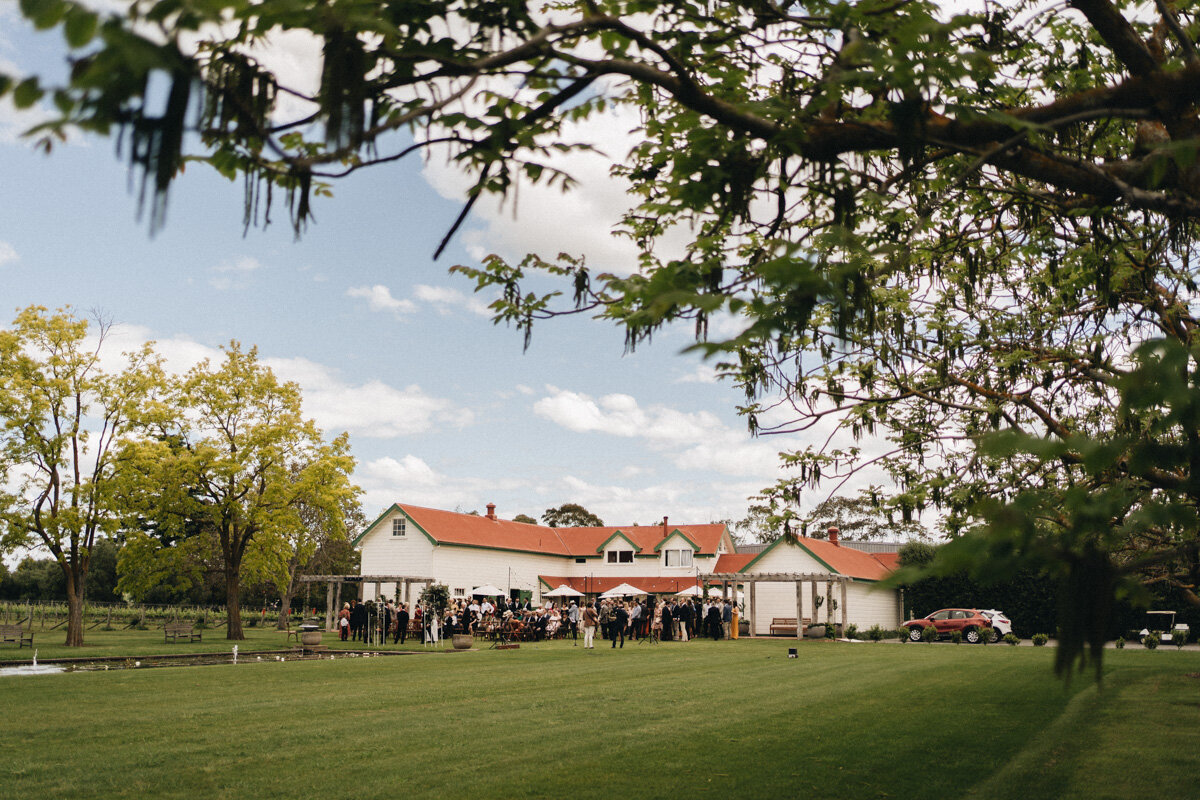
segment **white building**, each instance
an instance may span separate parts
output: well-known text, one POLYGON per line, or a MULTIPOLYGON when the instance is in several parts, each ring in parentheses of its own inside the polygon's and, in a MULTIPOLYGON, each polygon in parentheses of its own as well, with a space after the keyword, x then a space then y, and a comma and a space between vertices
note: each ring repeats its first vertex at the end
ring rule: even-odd
MULTIPOLYGON (((830 595, 830 587, 837 586, 834 621, 842 617, 862 628, 877 624, 892 629, 902 621, 898 591, 874 589, 895 563, 884 554, 868 554, 828 541, 803 538, 781 539, 759 554, 738 554, 726 526, 721 524, 673 525, 666 517, 658 525, 554 528, 499 519, 491 503, 482 517, 395 503, 354 539, 362 555, 361 572, 364 576, 406 576, 429 579, 449 586, 451 597, 466 597, 473 588, 490 584, 513 596, 526 596, 539 603, 542 593, 564 584, 592 596, 626 582, 650 594, 670 595, 701 583, 720 586, 723 580, 701 576, 737 576, 723 581, 730 593, 737 584, 748 590, 746 615, 755 619, 754 634, 767 635, 774 617, 796 617, 798 589, 794 576, 803 575, 810 585, 808 603, 801 604, 803 620, 825 621, 830 604, 814 617, 812 597, 830 595)), ((406 603, 416 600, 424 584, 364 584, 364 599, 397 596, 406 603)))

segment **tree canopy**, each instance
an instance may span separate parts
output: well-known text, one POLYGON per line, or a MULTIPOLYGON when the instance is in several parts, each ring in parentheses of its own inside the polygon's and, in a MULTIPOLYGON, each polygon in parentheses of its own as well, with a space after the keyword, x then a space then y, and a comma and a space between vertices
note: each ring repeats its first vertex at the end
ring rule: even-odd
POLYGON ((161 386, 161 372, 157 358, 148 346, 128 355, 119 369, 105 368, 108 323, 99 319, 94 327, 69 309, 52 312, 32 306, 20 312, 11 326, 0 333, 0 551, 29 548, 45 549, 52 556, 63 577, 68 605, 67 646, 83 646, 82 613, 90 568, 100 540, 115 533, 123 517, 117 454, 123 444, 139 434, 146 410, 161 386))
POLYGON ((603 521, 596 515, 592 513, 582 506, 574 503, 566 503, 557 507, 546 509, 542 516, 543 523, 550 527, 599 527, 604 525, 603 521))
POLYGON ((48 138, 71 126, 124 132, 124 148, 159 225, 168 187, 187 158, 246 181, 247 222, 265 218, 281 194, 299 231, 330 180, 422 151, 445 153, 475 178, 457 226, 481 193, 511 194, 521 181, 571 183, 555 166, 554 152, 594 145, 566 137, 571 125, 620 104, 638 110, 633 151, 614 155, 613 174, 629 183, 631 204, 620 229, 641 251, 632 274, 595 274, 575 255, 461 267, 480 287, 499 287, 496 315, 529 335, 535 319, 586 311, 625 325, 630 347, 679 320, 695 326, 698 347, 745 389, 747 423, 760 433, 812 431, 823 444, 784 455, 797 477, 781 493, 874 468, 898 488, 884 503, 906 520, 932 506, 943 508, 951 533, 987 521, 981 549, 992 564, 1033 558, 1070 586, 1059 666, 1083 663, 1085 640, 1099 657, 1106 598, 1135 591, 1148 573, 1192 590, 1200 577, 1197 376, 1195 240, 1200 207, 1200 68, 1195 10, 1091 0, 960 4, 896 0, 707 3, 690 0, 556 3, 378 0, 279 3, 142 1, 125 16, 102 16, 68 0, 21 0, 24 13, 41 27, 59 27, 79 53, 68 86, 44 87, 35 76, 0 81, 19 107, 34 104, 48 91, 61 115, 37 131, 48 138), (271 69, 262 49, 283 32, 311 35, 323 44, 318 90, 308 94, 271 69), (741 323, 738 335, 710 342, 708 324, 725 316, 741 323), (561 293, 529 290, 535 272, 563 278, 561 293), (298 98, 305 111, 285 120, 276 111, 280 97, 298 98), (673 235, 687 242, 681 251, 664 246, 673 235), (168 89, 147 92, 152 76, 168 89))

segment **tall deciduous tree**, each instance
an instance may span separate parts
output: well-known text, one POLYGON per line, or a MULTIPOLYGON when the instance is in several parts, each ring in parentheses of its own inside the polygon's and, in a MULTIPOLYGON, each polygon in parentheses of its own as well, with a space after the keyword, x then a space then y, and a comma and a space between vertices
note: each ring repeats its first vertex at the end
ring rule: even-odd
MULTIPOLYGON (((302 416, 300 390, 295 384, 280 382, 269 369, 258 362, 256 349, 244 350, 235 342, 226 349, 222 363, 201 362, 177 383, 175 405, 180 412, 166 429, 169 435, 139 443, 128 451, 131 485, 135 486, 144 517, 156 520, 155 528, 171 534, 165 537, 142 530, 131 534, 126 548, 147 560, 165 543, 175 547, 186 541, 215 548, 224 576, 228 616, 227 639, 241 639, 240 586, 245 573, 257 579, 286 574, 288 558, 309 545, 296 539, 308 522, 338 531, 345 506, 357 493, 347 477, 354 466, 345 434, 327 443, 314 423, 302 416)), ((145 589, 153 582, 153 571, 142 569, 139 587, 128 581, 123 585, 145 589)))
POLYGON ((117 453, 123 441, 137 431, 143 411, 162 384, 162 373, 149 345, 127 356, 121 369, 106 370, 102 357, 111 325, 99 319, 94 329, 68 309, 52 313, 41 307, 30 307, 19 313, 11 327, 0 332, 0 518, 3 549, 44 548, 52 555, 64 578, 68 608, 66 645, 83 645, 83 610, 89 572, 100 537, 113 535, 121 518, 117 453))
POLYGON ((574 503, 566 503, 558 507, 547 509, 542 516, 543 523, 551 527, 598 527, 604 524, 600 518, 582 506, 574 503))
MULTIPOLYGON (((1002 536, 1059 570, 1076 606, 1064 619, 1087 628, 1094 649, 1101 629, 1078 615, 1121 588, 1151 557, 1167 579, 1186 585, 1197 573, 1197 535, 1182 522, 1139 513, 1146 508, 1200 509, 1200 476, 1187 458, 1135 469, 1129 442, 1193 441, 1191 418, 1145 404, 1120 386, 1162 377, 1152 359, 1132 357, 1144 343, 1183 355, 1177 373, 1197 373, 1197 221, 1200 217, 1200 55, 1196 9, 1166 2, 1135 6, 1110 0, 980 3, 815 0, 807 3, 584 0, 562 3, 353 0, 333 4, 213 2, 181 8, 173 2, 141 2, 125 17, 105 17, 66 0, 22 4, 38 26, 61 26, 71 44, 87 50, 55 101, 63 116, 40 130, 125 128, 157 225, 194 121, 204 148, 193 156, 248 182, 247 211, 252 218, 263 186, 283 189, 299 229, 326 180, 431 147, 444 148, 475 180, 466 208, 484 193, 510 193, 520 179, 568 183, 549 158, 565 141, 566 126, 619 103, 636 107, 641 122, 631 154, 613 160, 633 199, 621 229, 641 250, 634 275, 592 275, 581 258, 489 262, 462 272, 503 293, 496 313, 526 333, 537 318, 584 309, 624 324, 631 346, 680 319, 694 323, 700 346, 746 389, 749 426, 758 430, 768 402, 781 402, 793 413, 776 431, 818 430, 826 444, 784 455, 799 475, 785 493, 873 465, 899 487, 889 503, 904 519, 941 505, 952 530, 965 530, 993 500, 991 539, 1028 527, 1036 537, 1002 536), (247 54, 277 30, 308 31, 324 44, 321 77, 305 118, 274 117, 274 98, 297 90, 247 54), (565 277, 573 303, 527 290, 527 278, 538 270, 565 277), (741 322, 743 332, 723 342, 706 341, 709 320, 725 314, 741 322), (1058 502, 1079 489, 1121 491, 1096 504, 1058 502), (1006 503, 1025 492, 1048 492, 1025 515, 1006 503), (166 102, 143 89, 154 74, 170 85, 166 102), (999 430, 1018 438, 981 450, 975 444, 999 430), (681 255, 657 246, 671 233, 687 237, 681 255), (1099 465, 1093 447, 1130 450, 1099 465)), ((0 83, 19 106, 36 103, 46 89, 34 77, 0 83)), ((1069 661, 1084 652, 1068 639, 1058 654, 1069 661)))

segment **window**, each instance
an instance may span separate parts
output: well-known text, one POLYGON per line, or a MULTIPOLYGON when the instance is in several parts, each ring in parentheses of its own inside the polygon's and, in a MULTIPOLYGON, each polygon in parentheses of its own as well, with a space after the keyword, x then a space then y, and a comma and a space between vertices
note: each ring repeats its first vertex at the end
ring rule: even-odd
POLYGON ((625 550, 619 551, 609 550, 606 554, 607 563, 613 564, 620 563, 633 563, 633 550, 625 550))
POLYGON ((693 552, 689 549, 674 549, 670 550, 664 550, 664 566, 669 567, 691 567, 693 562, 693 552))
POLYGON ((453 596, 457 598, 465 598, 465 588, 453 588, 453 596))
POLYGON ((398 517, 392 519, 392 535, 395 537, 404 537, 406 534, 406 519, 403 517, 398 517))
POLYGON ((587 559, 585 558, 576 558, 574 563, 581 564, 585 564, 587 563, 587 559))

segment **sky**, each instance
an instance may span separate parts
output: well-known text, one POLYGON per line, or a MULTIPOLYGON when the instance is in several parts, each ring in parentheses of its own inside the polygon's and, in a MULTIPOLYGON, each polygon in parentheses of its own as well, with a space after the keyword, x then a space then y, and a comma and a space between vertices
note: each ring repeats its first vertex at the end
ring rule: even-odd
MULTIPOLYGON (((736 387, 718 382, 700 356, 681 352, 691 341, 690 326, 668 330, 632 353, 625 352, 623 333, 611 324, 579 316, 540 323, 526 352, 519 331, 491 322, 486 296, 474 295, 471 282, 447 272, 455 263, 476 266, 490 252, 515 261, 528 252, 584 254, 593 271, 631 272, 634 252, 609 233, 627 202, 621 182, 608 176, 608 162, 597 156, 575 156, 567 165, 582 185, 570 193, 523 186, 517 203, 500 208, 482 201, 438 262, 431 257, 462 207, 465 179, 439 159, 410 159, 357 174, 334 185, 334 198, 316 200, 316 223, 297 241, 281 205, 269 227, 243 230, 243 187, 196 165, 171 189, 165 227, 152 237, 113 140, 78 138, 45 156, 18 135, 33 120, 0 103, 0 325, 30 304, 101 313, 116 323, 110 342, 125 350, 152 339, 173 369, 182 371, 234 340, 253 347, 277 374, 302 386, 305 410, 328 435, 349 431, 364 510, 370 519, 395 502, 480 513, 493 502, 500 517, 534 516, 562 503, 580 503, 612 526, 657 521, 699 523, 745 517, 748 497, 779 479, 777 451, 806 445, 804 438, 751 437, 735 407, 745 399, 736 387)), ((65 55, 58 32, 34 33, 19 20, 12 5, 0 6, 0 70, 43 74, 62 70, 65 55)), ((612 116, 590 124, 588 132, 610 156, 623 157, 633 120, 612 116)), ((303 65, 314 55, 301 44, 287 54, 303 65)))

